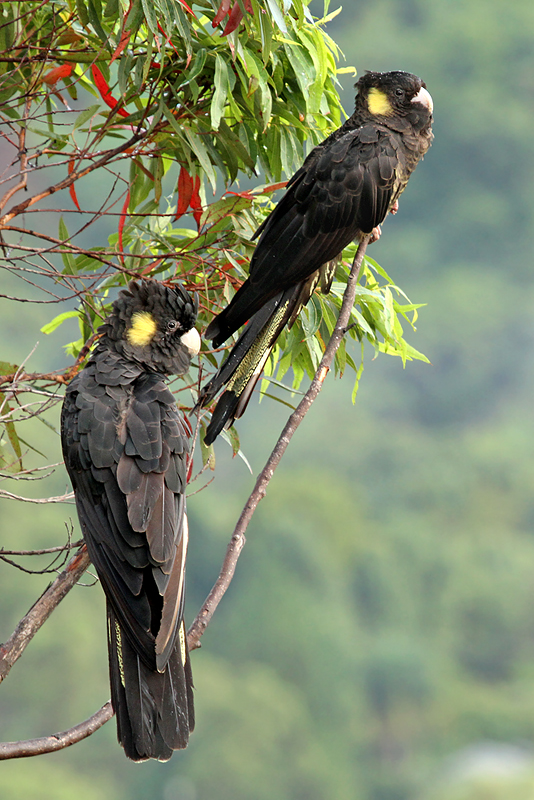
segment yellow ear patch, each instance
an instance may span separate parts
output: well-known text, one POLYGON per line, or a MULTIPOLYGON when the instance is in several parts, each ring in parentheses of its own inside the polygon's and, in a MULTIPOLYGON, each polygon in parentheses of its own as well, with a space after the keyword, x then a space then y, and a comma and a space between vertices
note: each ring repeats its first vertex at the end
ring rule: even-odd
POLYGON ((137 312, 132 315, 132 323, 127 332, 127 338, 130 344, 137 346, 146 346, 151 342, 157 330, 157 323, 149 312, 137 312))
POLYGON ((371 88, 368 95, 368 108, 371 114, 386 116, 393 113, 393 109, 387 96, 386 93, 376 88, 371 88))

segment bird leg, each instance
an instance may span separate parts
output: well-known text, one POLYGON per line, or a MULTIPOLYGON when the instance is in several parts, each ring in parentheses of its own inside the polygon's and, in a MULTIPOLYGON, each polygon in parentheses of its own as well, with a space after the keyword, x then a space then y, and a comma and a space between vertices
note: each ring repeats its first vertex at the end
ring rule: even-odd
POLYGON ((371 244, 378 241, 380 239, 381 233, 381 226, 379 225, 372 229, 369 240, 368 239, 368 244, 371 244))

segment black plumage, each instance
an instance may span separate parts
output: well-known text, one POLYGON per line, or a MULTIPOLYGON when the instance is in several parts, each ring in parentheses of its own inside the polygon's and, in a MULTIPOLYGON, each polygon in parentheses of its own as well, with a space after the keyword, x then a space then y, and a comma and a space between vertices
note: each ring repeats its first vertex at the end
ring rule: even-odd
POLYGON ((188 536, 185 502, 189 430, 164 379, 167 375, 184 373, 201 342, 195 328, 196 304, 182 287, 169 288, 155 281, 131 282, 114 303, 112 312, 99 330, 101 336, 87 364, 68 386, 60 419, 65 463, 74 489, 79 520, 88 550, 107 598, 109 664, 112 702, 117 718, 118 736, 127 756, 136 761, 154 758, 167 761, 174 749, 185 748, 194 725, 193 686, 183 618, 185 564, 188 536))
POLYGON ((201 390, 197 407, 208 406, 222 388, 227 386, 213 414, 204 440, 209 444, 242 413, 273 345, 284 326, 290 326, 319 283, 327 291, 333 277, 336 262, 348 244, 376 231, 390 211, 395 212, 398 199, 412 172, 431 144, 432 100, 421 79, 411 74, 397 71, 385 73, 368 72, 358 81, 354 113, 343 125, 310 153, 302 166, 288 183, 285 194, 257 232, 259 240, 251 260, 249 276, 227 307, 212 320, 204 335, 218 347, 248 320, 247 326, 218 372, 201 390))

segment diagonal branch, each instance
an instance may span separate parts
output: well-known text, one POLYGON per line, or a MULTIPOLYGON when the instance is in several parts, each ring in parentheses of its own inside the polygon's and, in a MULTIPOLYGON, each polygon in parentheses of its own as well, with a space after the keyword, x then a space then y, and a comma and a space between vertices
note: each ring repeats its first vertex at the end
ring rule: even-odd
POLYGON ((23 741, 5 742, 0 743, 0 760, 33 756, 60 750, 77 743, 95 732, 114 715, 110 700, 103 707, 88 719, 66 731, 46 736, 23 741))
MULTIPOLYGON (((337 322, 318 369, 304 397, 289 418, 240 516, 229 544, 219 576, 188 632, 188 643, 191 650, 200 647, 200 639, 232 580, 238 559, 246 541, 245 534, 249 523, 261 499, 265 496, 267 487, 294 434, 320 391, 331 366, 336 352, 346 332, 355 298, 357 283, 369 237, 360 243, 354 259, 337 322)), ((71 560, 65 569, 48 588, 21 621, 8 641, 0 647, 0 682, 5 678, 35 634, 63 598, 76 583, 90 564, 85 545, 71 560)), ((0 743, 0 760, 38 755, 62 749, 86 738, 108 721, 114 714, 109 701, 89 719, 64 732, 34 739, 15 742, 0 743)))
POLYGON ((22 213, 28 208, 46 197, 72 185, 76 181, 81 178, 106 164, 111 160, 122 153, 131 148, 141 140, 146 135, 142 132, 137 132, 116 148, 106 151, 102 157, 87 167, 78 171, 74 171, 66 178, 54 185, 31 197, 11 208, 11 210, 0 218, 0 230, 2 230, 13 218, 22 213))
POLYGON ((217 607, 232 581, 238 559, 246 541, 245 533, 252 517, 261 499, 265 496, 267 487, 294 434, 320 391, 331 366, 336 352, 346 332, 355 299, 358 278, 369 239, 367 235, 361 242, 357 250, 347 282, 342 304, 336 325, 326 347, 320 364, 308 390, 295 410, 289 418, 246 503, 227 548, 225 558, 218 578, 191 626, 188 632, 188 643, 191 650, 200 646, 199 642, 217 607))
POLYGON ((5 643, 0 646, 0 684, 7 676, 11 668, 21 655, 33 637, 48 618, 62 599, 77 582, 90 564, 90 560, 84 545, 79 551, 69 562, 65 568, 34 604, 25 616, 21 619, 13 633, 5 643))

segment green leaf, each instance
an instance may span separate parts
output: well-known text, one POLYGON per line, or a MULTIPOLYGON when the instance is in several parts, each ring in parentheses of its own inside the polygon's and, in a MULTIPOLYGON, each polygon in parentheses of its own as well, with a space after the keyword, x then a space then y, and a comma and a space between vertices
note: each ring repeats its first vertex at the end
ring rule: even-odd
MULTIPOLYGON (((63 273, 67 275, 76 275, 76 267, 73 255, 65 248, 61 252, 61 256, 64 266, 63 273)), ((63 243, 68 243, 69 235, 65 222, 62 216, 59 221, 59 237, 63 243)))
POLYGON ((361 349, 361 359, 360 366, 356 373, 356 378, 351 397, 352 403, 355 404, 357 393, 359 388, 359 384, 364 368, 364 344, 362 340, 361 349))
POLYGON ((241 140, 229 126, 224 119, 221 119, 218 136, 224 140, 228 147, 235 151, 236 156, 242 161, 245 166, 254 172, 255 166, 255 161, 250 154, 241 140))
MULTIPOLYGON (((15 464, 10 465, 11 469, 17 472, 22 470, 22 453, 19 438, 16 431, 13 420, 5 419, 3 421, 9 440, 17 458, 17 460, 15 464)), ((11 414, 11 409, 7 401, 4 393, 0 391, 0 414, 7 417, 6 412, 11 414)))
POLYGON ((207 56, 207 50, 204 48, 200 48, 195 55, 195 59, 190 69, 187 73, 187 82, 180 84, 183 86, 195 79, 203 71, 207 56))
POLYGON ((394 338, 394 325, 396 317, 393 305, 393 297, 390 288, 386 287, 384 291, 384 314, 383 316, 386 333, 392 338, 394 338))
POLYGON ((155 7, 154 3, 149 0, 142 0, 142 5, 146 20, 148 26, 153 33, 157 34, 158 30, 157 25, 157 19, 155 11, 155 7))
POLYGON ((48 323, 41 327, 40 331, 45 334, 50 334, 58 328, 62 323, 68 319, 74 318, 79 316, 79 311, 68 311, 60 314, 55 317, 48 323))
POLYGON ((217 180, 215 171, 211 162, 205 146, 200 137, 194 133, 192 129, 184 127, 182 130, 192 150, 197 157, 209 180, 214 191, 216 191, 217 180))
POLYGON ((284 20, 284 17, 279 7, 278 8, 277 0, 267 0, 267 4, 274 20, 281 31, 286 34, 288 33, 288 30, 284 20))
POLYGON ((107 43, 109 38, 101 23, 101 5, 99 0, 87 0, 87 12, 89 20, 94 30, 103 43, 107 43))
POLYGON ((224 113, 224 110, 227 99, 230 84, 227 65, 225 61, 218 52, 215 59, 215 71, 214 78, 215 90, 211 104, 210 113, 212 127, 218 131, 221 119, 224 113))
POLYGON ((203 468, 207 468, 214 472, 216 466, 216 459, 213 445, 206 445, 204 438, 207 426, 202 421, 201 424, 202 434, 199 439, 203 468))
POLYGON ((307 98, 309 89, 315 80, 316 75, 312 62, 307 58, 303 47, 299 44, 286 42, 284 48, 295 74, 298 83, 302 93, 307 98))
POLYGON ((19 367, 16 365, 8 362, 0 361, 0 376, 10 375, 16 373, 19 367))
POLYGON ((75 130, 82 126, 86 122, 91 118, 98 112, 100 108, 100 104, 94 104, 89 107, 81 112, 76 119, 74 123, 73 128, 75 130))

